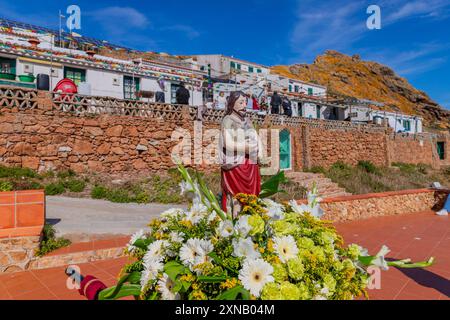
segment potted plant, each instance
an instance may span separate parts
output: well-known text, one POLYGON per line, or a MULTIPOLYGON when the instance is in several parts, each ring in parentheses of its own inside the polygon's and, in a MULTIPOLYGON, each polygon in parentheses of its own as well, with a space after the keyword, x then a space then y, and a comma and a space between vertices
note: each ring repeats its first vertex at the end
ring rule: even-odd
POLYGON ((37 38, 30 38, 29 40, 28 38, 28 42, 32 45, 31 46, 35 48, 40 44, 40 40, 37 38))
POLYGON ((32 74, 31 73, 24 75, 20 75, 18 76, 20 81, 23 82, 30 82, 30 83, 35 81, 35 76, 32 74))

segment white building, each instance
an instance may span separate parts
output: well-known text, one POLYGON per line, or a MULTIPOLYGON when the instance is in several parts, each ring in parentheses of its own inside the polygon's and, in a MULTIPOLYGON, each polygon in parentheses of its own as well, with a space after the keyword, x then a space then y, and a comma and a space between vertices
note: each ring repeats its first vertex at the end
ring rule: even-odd
POLYGON ((199 64, 202 70, 208 72, 208 68, 210 68, 211 75, 213 78, 232 79, 235 74, 243 73, 256 74, 254 75, 263 74, 269 74, 270 68, 266 66, 259 64, 231 57, 218 54, 212 54, 210 55, 195 55, 190 58, 191 59, 199 64))
POLYGON ((190 105, 203 105, 202 82, 206 72, 176 65, 142 60, 138 61, 124 60, 103 56, 97 54, 93 56, 84 51, 57 47, 55 45, 54 35, 46 33, 35 33, 19 28, 0 29, 0 84, 29 86, 33 83, 20 81, 26 76, 42 74, 50 75, 50 89, 52 90, 58 82, 64 78, 69 78, 77 84, 80 94, 114 97, 120 99, 137 99, 137 93, 141 91, 164 92, 166 103, 175 103, 175 93, 181 82, 185 83, 186 87, 190 92, 190 105), (37 39, 39 43, 32 45, 29 39, 37 39))

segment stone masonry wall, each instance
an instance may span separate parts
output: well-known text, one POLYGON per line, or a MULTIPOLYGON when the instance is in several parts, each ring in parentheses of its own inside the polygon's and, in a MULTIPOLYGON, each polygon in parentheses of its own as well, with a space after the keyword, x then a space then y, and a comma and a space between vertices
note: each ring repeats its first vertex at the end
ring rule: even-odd
POLYGON ((432 141, 429 139, 415 139, 411 137, 403 137, 399 135, 390 138, 388 143, 388 147, 390 159, 391 163, 398 162, 417 164, 422 163, 432 165, 435 163, 434 159, 438 156, 433 154, 433 150, 432 141))
POLYGON ((420 189, 418 190, 412 190, 389 192, 363 195, 359 195, 337 198, 332 198, 324 199, 321 203, 321 207, 325 213, 323 219, 334 221, 343 221, 358 220, 381 216, 385 216, 401 214, 406 214, 431 210, 437 210, 441 209, 449 191, 438 191, 430 189, 420 189))
POLYGON ((349 164, 355 165, 361 160, 368 160, 377 165, 387 165, 386 142, 386 135, 383 133, 377 133, 360 131, 338 130, 325 130, 318 128, 313 128, 309 130, 309 159, 311 166, 317 166, 328 167, 339 160, 349 164))
MULTIPOLYGON (((0 164, 10 166, 21 166, 43 171, 51 169, 58 170, 70 168, 76 172, 98 172, 116 174, 140 174, 144 172, 161 172, 174 167, 171 157, 172 150, 180 141, 171 141, 171 136, 175 128, 184 128, 191 136, 191 142, 188 146, 193 160, 199 148, 194 143, 194 123, 188 115, 172 120, 166 119, 164 115, 153 117, 146 117, 106 114, 77 116, 70 113, 55 110, 51 98, 44 92, 39 92, 32 108, 20 110, 16 107, 4 107, 0 109, 0 164)), ((422 147, 416 140, 391 140, 389 133, 382 130, 370 130, 369 126, 360 126, 328 123, 324 121, 308 121, 300 125, 290 123, 274 125, 266 122, 260 128, 272 128, 289 130, 291 135, 292 169, 297 170, 314 166, 328 167, 339 160, 354 165, 360 160, 368 160, 378 165, 388 165, 393 161, 434 163, 436 160, 431 151, 431 147, 426 143, 422 147)), ((203 130, 221 127, 217 121, 204 121, 203 130)), ((196 166, 205 171, 219 169, 218 165, 200 164, 196 166)), ((202 144, 204 147, 210 144, 211 140, 205 139, 202 144)))
POLYGON ((29 266, 34 256, 35 251, 39 246, 40 236, 33 236, 31 237, 23 237, 0 239, 0 273, 5 272, 14 272, 28 269, 29 266))

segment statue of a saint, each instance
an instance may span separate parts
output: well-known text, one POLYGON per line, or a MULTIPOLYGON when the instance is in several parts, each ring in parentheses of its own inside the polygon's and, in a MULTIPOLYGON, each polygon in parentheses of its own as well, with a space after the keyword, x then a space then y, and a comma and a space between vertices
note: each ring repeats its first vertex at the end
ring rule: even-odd
POLYGON ((221 164, 222 208, 225 211, 231 213, 235 216, 239 210, 239 203, 232 197, 240 193, 259 195, 261 188, 261 180, 258 162, 259 144, 256 131, 250 119, 246 114, 247 98, 243 92, 237 91, 231 93, 227 101, 226 114, 222 121, 219 148, 219 152, 221 164))

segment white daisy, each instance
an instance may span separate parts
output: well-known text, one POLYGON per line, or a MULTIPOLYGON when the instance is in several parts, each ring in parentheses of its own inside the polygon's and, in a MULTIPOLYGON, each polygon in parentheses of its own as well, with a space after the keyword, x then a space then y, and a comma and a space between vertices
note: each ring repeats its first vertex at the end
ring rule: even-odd
POLYGON ((148 246, 148 250, 144 257, 144 261, 149 260, 155 260, 162 261, 164 258, 164 254, 165 250, 169 245, 169 243, 165 240, 157 240, 152 243, 148 246))
POLYGON ((203 218, 205 218, 208 213, 208 211, 207 207, 202 204, 202 203, 198 201, 194 201, 189 211, 186 216, 186 219, 195 225, 199 223, 203 218))
POLYGON ((207 261, 209 257, 206 256, 215 249, 214 248, 211 242, 206 240, 202 240, 196 238, 190 239, 180 248, 180 258, 184 265, 188 266, 193 272, 194 266, 207 261))
POLYGON ((148 282, 157 279, 159 273, 163 270, 164 266, 161 261, 153 260, 147 260, 144 264, 144 270, 142 273, 140 281, 142 289, 144 289, 148 282))
POLYGON ((277 253, 280 260, 284 263, 291 259, 296 258, 297 255, 299 250, 296 243, 294 238, 290 235, 288 236, 280 237, 276 237, 273 239, 274 243, 274 248, 277 253))
POLYGON ((169 234, 169 236, 170 238, 173 243, 180 243, 184 241, 184 236, 186 235, 182 232, 176 232, 174 231, 169 234))
POLYGON ((239 218, 235 226, 235 231, 242 237, 247 237, 248 233, 251 231, 251 227, 248 222, 249 215, 244 215, 239 218))
POLYGON ((172 291, 175 284, 168 276, 168 275, 164 273, 162 277, 158 280, 157 286, 158 290, 161 294, 162 299, 165 300, 177 300, 181 299, 179 294, 172 291))
POLYGON ((269 199, 264 199, 263 202, 266 206, 268 211, 267 214, 268 216, 274 220, 278 220, 282 219, 284 215, 283 212, 284 206, 276 202, 269 199))
POLYGON ((250 237, 249 237, 245 239, 239 238, 241 239, 233 239, 232 243, 234 251, 233 252, 233 256, 252 260, 255 259, 260 258, 260 252, 255 249, 255 245, 250 237))
POLYGON ((221 236, 219 237, 226 238, 232 236, 234 232, 234 228, 233 224, 231 220, 220 221, 217 231, 217 233, 221 236))
POLYGON ((129 252, 133 252, 138 248, 133 245, 135 244, 137 240, 144 239, 146 238, 145 235, 143 228, 132 235, 129 242, 127 246, 127 248, 129 252))
POLYGON ((180 208, 172 208, 167 210, 162 213, 161 212, 161 217, 166 218, 174 218, 185 215, 184 214, 184 211, 180 208))
POLYGON ((238 277, 241 281, 245 289, 249 290, 252 295, 259 297, 262 290, 265 284, 275 281, 272 275, 273 271, 273 267, 262 259, 250 260, 247 259, 244 263, 242 268, 239 272, 239 276, 238 277))

